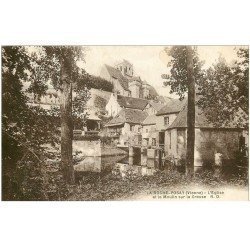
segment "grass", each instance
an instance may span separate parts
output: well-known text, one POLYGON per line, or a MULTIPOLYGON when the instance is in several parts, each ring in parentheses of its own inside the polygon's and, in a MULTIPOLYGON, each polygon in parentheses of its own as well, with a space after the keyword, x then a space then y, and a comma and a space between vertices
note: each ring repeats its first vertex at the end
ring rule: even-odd
POLYGON ((131 197, 154 190, 168 190, 176 187, 184 189, 184 190, 191 186, 195 186, 207 188, 215 188, 225 186, 230 186, 244 188, 248 185, 247 173, 239 174, 225 175, 221 174, 220 176, 214 174, 210 171, 205 171, 196 174, 192 177, 187 176, 178 172, 174 169, 167 169, 160 171, 158 170, 153 176, 139 176, 134 173, 132 167, 127 175, 123 177, 118 173, 108 171, 100 173, 96 173, 86 172, 78 181, 76 185, 66 185, 63 180, 58 166, 50 167, 52 166, 47 166, 46 174, 47 176, 47 182, 45 182, 45 190, 49 191, 46 196, 48 200, 63 200, 86 201, 97 201, 120 200, 129 200, 131 197))

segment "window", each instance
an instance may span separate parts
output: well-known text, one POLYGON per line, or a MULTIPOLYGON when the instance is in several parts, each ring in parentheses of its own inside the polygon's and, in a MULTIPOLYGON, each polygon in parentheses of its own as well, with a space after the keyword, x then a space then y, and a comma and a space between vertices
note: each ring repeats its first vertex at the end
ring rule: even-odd
POLYGON ((152 138, 152 146, 156 146, 156 138, 152 138))
POLYGON ((130 126, 130 131, 134 131, 135 130, 135 126, 133 125, 130 126))
POLYGON ((146 129, 146 133, 148 133, 148 129, 146 129))
POLYGON ((165 117, 164 118, 164 125, 169 125, 169 117, 167 116, 165 117))

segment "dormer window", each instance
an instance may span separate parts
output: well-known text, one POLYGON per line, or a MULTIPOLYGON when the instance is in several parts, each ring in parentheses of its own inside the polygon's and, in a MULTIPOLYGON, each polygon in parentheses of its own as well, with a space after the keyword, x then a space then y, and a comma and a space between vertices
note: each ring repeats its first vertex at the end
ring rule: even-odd
POLYGON ((164 125, 167 126, 169 125, 169 116, 165 116, 164 119, 164 125))

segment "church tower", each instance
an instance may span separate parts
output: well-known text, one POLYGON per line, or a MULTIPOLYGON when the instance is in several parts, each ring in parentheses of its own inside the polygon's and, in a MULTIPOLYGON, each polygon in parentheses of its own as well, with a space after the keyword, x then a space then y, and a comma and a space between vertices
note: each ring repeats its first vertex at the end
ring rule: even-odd
POLYGON ((133 65, 129 62, 127 60, 123 60, 123 61, 115 65, 115 68, 119 70, 120 70, 123 75, 123 76, 128 77, 128 78, 133 77, 134 74, 133 69, 133 65))

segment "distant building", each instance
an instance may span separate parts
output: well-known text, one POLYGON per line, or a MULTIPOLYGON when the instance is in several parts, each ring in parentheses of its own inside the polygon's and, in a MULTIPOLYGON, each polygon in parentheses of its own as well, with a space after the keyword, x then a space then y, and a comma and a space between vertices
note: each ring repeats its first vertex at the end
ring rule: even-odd
POLYGON ((115 117, 123 108, 127 108, 134 109, 143 110, 146 106, 148 104, 148 100, 143 99, 139 98, 128 97, 120 95, 113 94, 112 93, 108 102, 107 101, 106 109, 108 113, 109 116, 115 117))
MULTIPOLYGON (((99 131, 100 129, 100 123, 101 119, 98 117, 97 113, 102 110, 105 111, 105 108, 108 98, 109 100, 110 94, 105 91, 101 91, 93 89, 90 90, 92 96, 91 100, 88 101, 86 106, 86 110, 84 110, 84 113, 86 113, 86 125, 85 127, 79 126, 78 122, 74 123, 74 129, 80 129, 86 131, 99 131)), ((27 93, 29 100, 28 104, 31 106, 35 107, 36 106, 48 111, 52 110, 54 108, 59 109, 60 107, 60 92, 55 90, 55 89, 50 87, 44 94, 40 96, 36 95, 33 93, 27 93)), ((75 96, 76 98, 76 94, 74 91, 73 93, 73 100, 75 96)))
POLYGON ((165 131, 167 127, 171 125, 186 102, 186 99, 180 101, 177 99, 172 99, 165 105, 160 102, 153 101, 149 101, 148 105, 143 109, 150 115, 142 122, 142 138, 144 146, 154 147, 155 146, 164 148, 165 142, 165 131))
POLYGON ((153 115, 157 113, 157 112, 165 105, 157 101, 151 100, 149 100, 148 103, 144 109, 144 112, 145 110, 148 114, 149 115, 153 115))
POLYGON ((155 115, 159 117, 158 130, 164 130, 173 123, 173 122, 186 103, 187 102, 187 98, 185 98, 181 101, 178 99, 172 99, 168 101, 166 105, 161 108, 155 115))
POLYGON ((28 104, 31 106, 38 106, 46 110, 50 110, 54 107, 59 107, 60 103, 60 96, 59 92, 52 88, 49 88, 44 95, 40 96, 37 95, 33 93, 26 93, 26 94, 29 99, 28 104))
POLYGON ((106 129, 107 135, 111 137, 117 137, 118 142, 122 146, 136 145, 140 145, 141 143, 141 125, 142 123, 148 115, 146 112, 141 110, 128 108, 123 108, 117 115, 116 117, 115 117, 105 125, 106 129))
POLYGON ((118 94, 120 95, 132 97, 136 98, 149 99, 155 99, 158 95, 155 89, 145 81, 141 80, 140 76, 135 76, 134 73, 133 65, 129 62, 127 60, 123 60, 123 61, 117 64, 113 67, 105 64, 102 68, 100 74, 100 76, 113 84, 113 92, 118 94))

